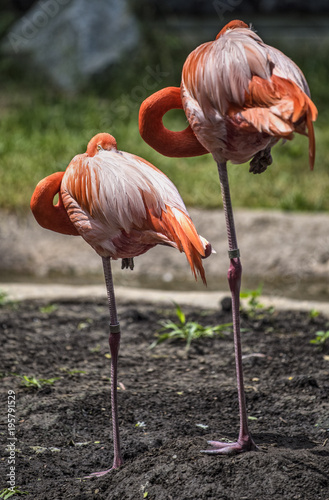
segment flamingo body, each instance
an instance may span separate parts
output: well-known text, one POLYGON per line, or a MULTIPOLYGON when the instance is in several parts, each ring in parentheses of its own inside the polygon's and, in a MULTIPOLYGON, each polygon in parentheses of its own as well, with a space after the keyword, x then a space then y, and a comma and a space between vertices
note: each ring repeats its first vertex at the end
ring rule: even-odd
POLYGON ((140 132, 144 140, 159 152, 167 156, 177 157, 196 156, 210 152, 216 161, 219 174, 227 232, 230 264, 228 272, 228 280, 232 298, 232 311, 240 422, 239 436, 236 442, 209 441, 211 448, 203 451, 213 454, 223 454, 240 453, 257 449, 249 430, 244 386, 240 324, 240 292, 242 269, 235 228, 227 168, 227 161, 240 164, 250 160, 250 172, 261 173, 272 163, 271 148, 280 139, 292 139, 295 132, 309 137, 309 162, 312 170, 314 165, 315 145, 313 122, 317 116, 317 109, 311 100, 308 85, 300 69, 286 56, 278 50, 267 45, 243 21, 233 20, 220 31, 215 40, 197 47, 187 58, 182 73, 181 87, 168 87, 153 94, 142 103, 139 115, 140 132), (163 126, 162 116, 172 108, 183 108, 190 125, 183 131, 174 133, 163 126))
POLYGON ((95 250, 102 257, 110 314, 110 330, 109 343, 111 355, 111 396, 114 456, 112 468, 94 473, 86 477, 100 477, 121 466, 123 462, 121 453, 118 416, 117 387, 118 357, 121 333, 117 315, 111 267, 111 259, 123 258, 123 267, 133 267, 131 259, 143 253, 158 244, 169 245, 185 253, 195 276, 199 273, 205 283, 205 275, 201 259, 210 255, 212 246, 198 234, 188 214, 185 206, 175 186, 161 171, 145 160, 129 153, 118 151, 115 139, 109 134, 101 133, 92 138, 88 145, 86 153, 75 156, 68 166, 65 172, 57 172, 40 181, 33 194, 31 201, 31 209, 36 219, 42 227, 64 234, 81 235, 95 250), (54 205, 53 199, 58 192, 59 196, 58 204, 54 205))
POLYGON ((185 253, 195 276, 199 273, 205 282, 205 275, 201 260, 211 252, 209 243, 199 236, 188 214, 185 206, 175 186, 163 173, 150 163, 134 155, 117 150, 115 139, 108 134, 98 134, 93 140, 94 149, 89 145, 86 153, 75 156, 64 173, 53 174, 39 183, 31 203, 31 208, 40 224, 56 231, 63 232, 61 222, 57 228, 50 224, 57 224, 59 212, 66 219, 65 234, 79 234, 100 256, 115 259, 126 259, 141 255, 158 244, 171 246, 185 253), (57 191, 61 192, 59 206, 53 207, 52 200, 57 191), (40 208, 40 200, 48 194, 48 206, 40 208))
POLYGON ((292 139, 294 131, 309 136, 310 145, 309 152, 311 168, 314 163, 315 146, 312 122, 316 119, 317 111, 310 98, 309 87, 301 70, 286 56, 278 50, 265 44, 256 33, 246 27, 238 27, 232 26, 220 34, 215 41, 206 43, 195 49, 188 57, 183 67, 181 89, 183 107, 193 131, 203 146, 214 155, 216 161, 221 162, 229 160, 234 163, 244 163, 260 152, 272 147, 281 138, 292 139))
POLYGON ((152 95, 143 102, 140 109, 139 122, 140 132, 145 141, 162 154, 173 157, 196 156, 211 152, 217 163, 229 161, 239 164, 251 160, 250 171, 254 173, 262 173, 272 161, 270 150, 280 139, 292 140, 294 132, 309 136, 309 162, 312 170, 314 165, 315 147, 313 124, 317 116, 317 110, 311 99, 308 85, 302 72, 294 62, 277 49, 268 45, 242 21, 232 21, 221 30, 214 41, 205 43, 195 49, 188 57, 183 67, 180 91, 177 87, 165 88, 152 95), (173 132, 163 127, 162 116, 171 108, 183 108, 190 126, 182 132, 173 132))

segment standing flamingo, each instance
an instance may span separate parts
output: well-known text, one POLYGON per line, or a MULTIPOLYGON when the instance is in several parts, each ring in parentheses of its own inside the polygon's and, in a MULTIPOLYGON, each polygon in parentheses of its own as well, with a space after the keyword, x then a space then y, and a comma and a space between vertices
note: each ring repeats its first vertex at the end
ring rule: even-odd
POLYGON ((239 436, 235 443, 209 442, 212 447, 204 453, 228 454, 254 450, 256 446, 248 429, 243 377, 240 331, 239 300, 242 269, 234 224, 227 172, 227 160, 239 164, 250 160, 250 171, 255 174, 263 172, 272 163, 271 148, 281 139, 292 139, 294 132, 309 136, 309 159, 311 170, 314 166, 315 146, 313 123, 317 116, 317 110, 310 98, 310 92, 304 76, 295 63, 278 50, 265 44, 244 22, 236 20, 230 22, 220 31, 215 40, 197 47, 188 57, 183 67, 181 86, 165 88, 147 98, 141 105, 139 120, 140 132, 144 140, 159 152, 167 156, 178 157, 197 156, 210 152, 218 166, 227 230, 230 265, 228 272, 228 279, 231 292, 240 422, 239 436), (170 131, 163 126, 162 116, 172 108, 184 108, 190 127, 180 132, 170 131))
POLYGON ((43 227, 60 233, 72 235, 81 235, 102 258, 110 313, 110 331, 109 342, 111 354, 111 395, 114 453, 113 465, 111 469, 94 473, 90 476, 101 476, 118 467, 123 463, 120 447, 117 404, 117 366, 120 338, 120 327, 117 315, 111 268, 111 259, 123 259, 123 267, 133 268, 133 257, 143 254, 157 244, 169 245, 185 253, 195 278, 198 272, 205 284, 205 275, 201 259, 210 255, 212 246, 198 234, 188 214, 185 206, 175 186, 162 172, 145 160, 129 153, 118 151, 114 137, 106 133, 99 133, 89 141, 86 153, 75 156, 68 166, 65 172, 57 172, 40 181, 33 194, 31 201, 31 209, 38 223, 43 227), (55 206, 52 201, 58 192, 59 200, 55 206))

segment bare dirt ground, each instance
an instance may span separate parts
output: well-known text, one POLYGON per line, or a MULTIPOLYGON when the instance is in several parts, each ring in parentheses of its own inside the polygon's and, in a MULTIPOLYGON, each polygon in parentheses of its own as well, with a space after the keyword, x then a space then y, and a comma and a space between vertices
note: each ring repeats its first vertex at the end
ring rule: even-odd
MULTIPOLYGON (((121 273, 119 262, 114 265, 115 285, 119 285, 119 313, 123 333, 119 364, 119 407, 124 466, 99 479, 83 479, 86 474, 109 467, 112 462, 109 373, 108 314, 100 258, 79 238, 67 237, 43 230, 30 216, 20 217, 0 212, 0 281, 37 282, 36 296, 44 298, 0 306, 1 428, 0 490, 8 485, 8 391, 15 392, 15 484, 33 500, 100 499, 200 500, 205 498, 243 500, 284 499, 329 500, 329 352, 309 343, 317 331, 329 329, 328 317, 298 311, 298 303, 293 304, 296 310, 244 312, 242 316, 244 365, 249 424, 260 451, 230 457, 206 456, 200 453, 209 439, 236 439, 238 431, 238 412, 232 334, 199 340, 186 353, 183 342, 176 342, 149 349, 162 319, 175 319, 173 307, 156 300, 151 304, 125 300, 124 287, 142 287, 188 291, 196 296, 204 287, 193 282, 184 256, 169 248, 159 247, 136 259, 134 273, 121 273), (50 305, 38 283, 71 284, 102 283, 103 293, 78 299, 71 290, 69 300, 52 299, 50 305), (21 384, 23 375, 54 382, 41 384, 40 388, 28 388, 21 384)), ((264 292, 279 296, 282 308, 286 297, 329 300, 329 217, 325 214, 284 214, 277 212, 237 211, 236 217, 244 274, 243 286, 248 289, 264 283, 264 292)), ((226 290, 227 255, 224 216, 218 211, 192 211, 191 215, 200 232, 211 241, 217 253, 205 261, 209 294, 208 309, 184 306, 189 318, 204 325, 214 325, 231 321, 230 312, 221 310, 213 291, 226 290)))
MULTIPOLYGON (((15 481, 17 486, 35 500, 89 499, 133 500, 146 498, 159 500, 244 499, 329 500, 329 352, 309 343, 316 331, 328 329, 328 318, 297 312, 275 312, 242 313, 245 382, 250 428, 260 451, 233 456, 206 456, 200 453, 209 439, 236 439, 238 430, 238 414, 232 334, 199 340, 186 353, 183 342, 163 344, 154 349, 148 349, 159 326, 159 320, 168 317, 176 319, 172 311, 160 306, 121 302, 119 310, 123 332, 119 364, 119 408, 124 466, 99 479, 82 479, 88 473, 108 468, 112 462, 108 345, 107 341, 108 313, 105 300, 58 302, 55 308, 44 308, 46 302, 26 301, 0 308, 1 349, 0 353, 2 410, 7 408, 7 390, 15 391, 16 401, 15 481), (24 387, 19 375, 46 379, 57 378, 52 385, 47 384, 38 389, 24 387)), ((206 326, 230 321, 230 311, 186 309, 189 318, 206 326)), ((3 447, 0 463, 1 488, 5 487, 8 470, 8 450, 3 447)), ((1 438, 7 443, 6 412, 2 412, 1 438)))

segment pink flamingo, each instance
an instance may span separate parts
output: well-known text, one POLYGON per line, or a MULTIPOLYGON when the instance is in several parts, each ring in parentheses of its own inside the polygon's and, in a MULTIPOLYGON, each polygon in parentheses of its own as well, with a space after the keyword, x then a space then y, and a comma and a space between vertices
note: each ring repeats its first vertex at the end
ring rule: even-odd
POLYGON ((317 116, 317 109, 311 100, 308 86, 304 76, 295 63, 278 50, 265 44, 243 21, 235 20, 227 24, 218 34, 215 41, 202 44, 189 55, 183 67, 181 86, 162 89, 145 100, 141 105, 139 119, 140 133, 146 142, 163 155, 174 157, 198 156, 210 152, 218 166, 227 230, 230 263, 228 279, 231 292, 240 422, 240 429, 237 441, 233 443, 210 441, 212 448, 203 452, 219 454, 237 453, 257 449, 248 428, 243 378, 240 331, 239 300, 242 270, 234 223, 227 171, 227 160, 239 164, 250 160, 250 172, 261 173, 272 163, 271 148, 281 139, 292 140, 294 131, 309 137, 309 159, 311 170, 314 166, 315 146, 313 123, 317 116), (170 131, 163 126, 162 116, 172 108, 183 108, 189 123, 188 129, 178 132, 170 131))
POLYGON ((88 477, 101 476, 123 464, 120 446, 117 397, 117 368, 120 339, 120 326, 118 321, 111 268, 111 259, 122 259, 122 267, 133 269, 133 257, 143 254, 157 244, 168 245, 185 253, 195 278, 199 274, 205 284, 205 275, 201 259, 211 255, 211 245, 199 235, 175 186, 161 171, 147 161, 132 154, 118 150, 114 137, 106 133, 99 133, 89 141, 86 153, 75 156, 65 171, 52 174, 38 183, 31 200, 31 209, 37 221, 42 227, 64 234, 82 236, 102 258, 110 313, 110 332, 109 341, 111 356, 111 395, 114 455, 112 468, 92 474, 88 477), (53 201, 57 192, 59 196, 58 204, 54 205, 53 201))

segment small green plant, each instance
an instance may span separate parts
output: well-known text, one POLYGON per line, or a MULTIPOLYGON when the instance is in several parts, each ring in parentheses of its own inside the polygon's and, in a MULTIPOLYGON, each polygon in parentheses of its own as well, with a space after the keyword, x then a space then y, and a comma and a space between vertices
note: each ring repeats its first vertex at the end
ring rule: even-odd
POLYGON ((89 327, 90 327, 90 326, 93 322, 94 321, 90 318, 87 318, 86 320, 79 323, 78 326, 78 330, 80 331, 85 329, 89 327))
POLYGON ((48 304, 48 305, 40 307, 39 310, 41 313, 46 314, 50 314, 58 309, 58 305, 56 304, 48 304))
POLYGON ((6 500, 13 496, 14 495, 28 495, 28 492, 19 490, 19 488, 15 486, 15 487, 10 488, 6 488, 0 491, 0 499, 6 500))
POLYGON ((248 299, 248 312, 256 313, 257 309, 262 309, 263 305, 259 302, 259 297, 260 297, 262 293, 263 285, 261 284, 256 288, 258 289, 250 290, 246 290, 240 293, 240 298, 244 298, 248 299))
POLYGON ((100 344, 98 344, 94 347, 90 347, 89 350, 92 353, 96 353, 100 352, 101 348, 100 344))
POLYGON ((328 340, 329 342, 329 330, 325 331, 317 331, 315 335, 317 336, 315 338, 310 340, 310 344, 314 344, 322 348, 324 348, 328 340))
POLYGON ((248 299, 247 306, 245 310, 251 318, 257 316, 262 312, 267 312, 272 314, 274 310, 274 307, 269 307, 265 308, 265 307, 261 302, 260 304, 259 298, 262 293, 263 286, 261 283, 256 289, 252 290, 247 290, 240 293, 240 298, 248 299))
POLYGON ((176 323, 170 320, 163 320, 159 322, 162 326, 157 339, 149 346, 153 348, 157 345, 167 340, 176 339, 182 339, 186 341, 186 350, 189 349, 192 341, 202 337, 211 337, 216 334, 222 336, 226 333, 226 331, 232 327, 232 323, 228 323, 216 326, 203 326, 196 322, 192 321, 187 321, 185 315, 178 304, 175 304, 176 312, 179 321, 176 323))
POLYGON ((0 289, 0 308, 7 306, 13 307, 14 309, 17 305, 17 302, 14 301, 10 299, 7 293, 7 292, 4 291, 0 289))
POLYGON ((8 300, 8 294, 2 290, 0 290, 0 307, 1 307, 7 304, 8 300))
POLYGON ((35 376, 29 377, 25 375, 21 376, 22 380, 22 383, 25 387, 39 389, 43 386, 46 385, 53 385, 55 381, 59 379, 61 377, 56 377, 48 379, 42 379, 44 378, 37 379, 35 376))
POLYGON ((309 313, 309 317, 311 318, 315 318, 319 316, 319 314, 320 314, 318 310, 314 309, 311 309, 309 313))

